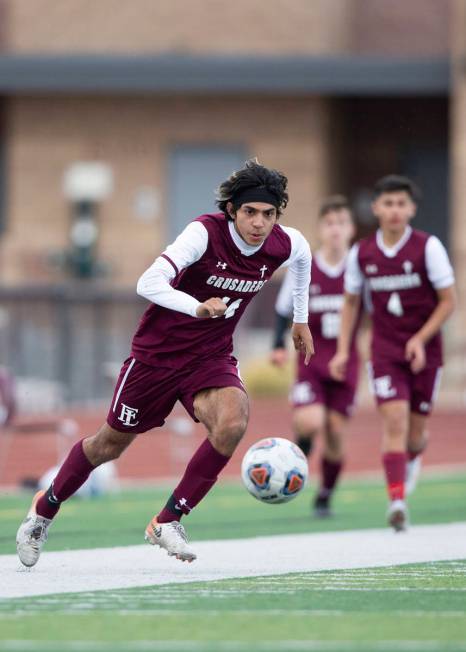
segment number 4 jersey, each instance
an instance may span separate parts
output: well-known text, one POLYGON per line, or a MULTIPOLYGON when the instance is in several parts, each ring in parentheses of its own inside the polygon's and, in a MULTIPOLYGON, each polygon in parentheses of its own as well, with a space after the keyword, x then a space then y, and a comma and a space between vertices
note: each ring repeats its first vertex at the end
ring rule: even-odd
POLYGON ((276 224, 261 246, 249 246, 237 233, 233 222, 226 219, 223 213, 204 215, 191 222, 180 235, 142 276, 138 283, 138 293, 151 301, 152 305, 145 312, 133 340, 132 356, 143 363, 154 366, 181 368, 197 360, 228 355, 233 351, 232 336, 237 324, 248 304, 264 286, 278 267, 289 265, 294 281, 295 294, 294 307, 294 321, 306 324, 308 313, 308 297, 311 257, 308 243, 298 230, 276 224), (200 319, 195 316, 198 305, 216 296, 228 305, 223 317, 200 319))
MULTIPOLYGON (((373 325, 372 358, 400 361, 405 361, 405 344, 427 321, 438 303, 437 290, 451 286, 454 282, 454 275, 445 249, 438 238, 408 226, 403 236, 394 247, 388 247, 384 244, 381 230, 354 245, 350 253, 345 278, 345 288, 347 292, 360 295, 365 284, 369 292, 373 325)), ((442 348, 440 332, 426 344, 427 366, 433 367, 442 365, 442 348)))

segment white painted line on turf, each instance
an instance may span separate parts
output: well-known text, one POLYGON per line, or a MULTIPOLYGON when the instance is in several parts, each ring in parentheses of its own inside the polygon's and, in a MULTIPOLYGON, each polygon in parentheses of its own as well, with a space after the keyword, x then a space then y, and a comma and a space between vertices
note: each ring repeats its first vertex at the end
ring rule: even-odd
MULTIPOLYGON (((251 652, 251 641, 216 641, 212 642, 184 640, 149 640, 111 641, 107 642, 90 640, 86 641, 53 641, 19 640, 10 640, 0 641, 0 652, 34 652, 45 649, 49 652, 63 652, 64 644, 69 652, 133 652, 213 652, 251 652)), ((373 642, 363 641, 354 642, 346 640, 336 641, 307 640, 274 640, 254 641, 253 646, 254 652, 318 652, 420 652, 443 652, 447 649, 451 649, 455 652, 466 652, 466 644, 462 642, 451 642, 446 649, 444 641, 408 640, 382 640, 373 642)))
POLYGON ((37 566, 28 571, 21 567, 16 555, 0 555, 0 598, 26 597, 49 594, 126 588, 156 585, 329 570, 377 567, 422 562, 446 561, 466 558, 466 522, 443 525, 415 526, 406 533, 394 534, 389 528, 325 533, 282 535, 233 540, 206 541, 193 544, 199 558, 192 564, 186 564, 167 556, 165 551, 146 545, 97 549, 51 552, 44 552, 37 566))

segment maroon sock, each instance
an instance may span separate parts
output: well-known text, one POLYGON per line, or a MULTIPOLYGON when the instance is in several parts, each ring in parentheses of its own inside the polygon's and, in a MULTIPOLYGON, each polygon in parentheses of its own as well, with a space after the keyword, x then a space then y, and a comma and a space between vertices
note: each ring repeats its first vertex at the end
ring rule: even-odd
POLYGON ((391 452, 383 454, 382 459, 386 477, 387 489, 390 500, 404 499, 406 468, 406 462, 407 456, 405 452, 391 452))
POLYGON ((218 475, 226 465, 230 458, 219 453, 212 445, 209 440, 205 439, 191 459, 180 482, 169 499, 166 505, 157 516, 157 521, 161 523, 168 522, 175 520, 179 521, 182 515, 187 514, 201 501, 217 481, 218 475))
POLYGON ((83 439, 74 445, 59 470, 57 475, 49 488, 45 494, 38 499, 36 506, 36 511, 39 515, 52 520, 60 508, 60 504, 71 496, 84 484, 91 472, 95 467, 90 463, 83 450, 83 439))
POLYGON ((319 495, 327 497, 330 496, 336 485, 343 466, 343 461, 335 462, 322 457, 321 462, 321 487, 319 491, 319 495))

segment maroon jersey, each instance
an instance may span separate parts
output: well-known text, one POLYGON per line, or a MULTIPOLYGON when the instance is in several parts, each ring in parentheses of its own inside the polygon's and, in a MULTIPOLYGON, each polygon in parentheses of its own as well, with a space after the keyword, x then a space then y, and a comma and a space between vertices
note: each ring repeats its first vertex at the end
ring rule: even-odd
POLYGON ((289 258, 292 248, 291 238, 279 225, 275 225, 271 233, 257 252, 249 256, 243 255, 233 242, 226 217, 222 213, 202 215, 198 219, 208 231, 208 244, 205 252, 198 261, 187 267, 178 274, 172 283, 173 287, 190 295, 202 302, 217 295, 229 306, 222 318, 200 319, 153 304, 145 312, 132 342, 132 356, 147 365, 181 368, 193 361, 232 354, 232 336, 236 326, 249 303, 268 281, 275 270, 289 258))
MULTIPOLYGON (((373 328, 372 349, 372 357, 378 359, 405 360, 405 344, 427 321, 438 303, 437 293, 429 279, 426 266, 426 245, 430 235, 421 231, 413 230, 406 242, 393 257, 389 257, 379 248, 375 234, 359 242, 358 261, 359 267, 366 280, 371 295, 373 328)), ((427 366, 438 366, 442 364, 442 346, 440 332, 426 344, 427 366)))
MULTIPOLYGON (((332 276, 319 266, 317 255, 312 258, 309 304, 309 325, 314 341, 315 354, 311 360, 312 365, 326 366, 331 358, 335 355, 337 339, 340 331, 340 315, 344 298, 344 269, 336 276, 332 276)), ((356 335, 357 329, 355 327, 351 343, 349 364, 357 363, 356 335)))

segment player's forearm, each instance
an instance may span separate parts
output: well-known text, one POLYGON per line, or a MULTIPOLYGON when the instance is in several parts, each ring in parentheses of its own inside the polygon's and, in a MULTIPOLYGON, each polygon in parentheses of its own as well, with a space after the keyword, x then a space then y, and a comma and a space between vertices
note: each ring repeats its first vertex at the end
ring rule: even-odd
POLYGON ((442 326, 454 311, 456 304, 455 294, 451 292, 451 296, 441 299, 433 312, 427 321, 423 326, 415 335, 425 344, 429 342, 440 330, 442 326))
POLYGON ((196 317, 196 310, 200 303, 198 300, 184 292, 174 289, 170 284, 170 271, 157 266, 165 264, 159 258, 140 278, 137 285, 137 294, 152 302, 165 308, 190 315, 196 317))
POLYGON ((277 312, 276 315, 274 335, 273 344, 273 349, 281 348, 285 348, 285 335, 289 327, 290 323, 290 319, 282 315, 277 312))
POLYGON ((309 310, 309 290, 311 271, 311 264, 312 258, 309 245, 302 235, 298 233, 298 236, 293 244, 295 257, 292 261, 289 268, 290 281, 292 290, 293 318, 293 323, 307 323, 309 310))
POLYGON ((351 345, 351 341, 360 305, 360 299, 359 295, 353 295, 345 292, 345 298, 341 314, 341 320, 340 331, 337 343, 337 352, 340 353, 348 354, 351 345))

